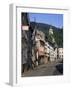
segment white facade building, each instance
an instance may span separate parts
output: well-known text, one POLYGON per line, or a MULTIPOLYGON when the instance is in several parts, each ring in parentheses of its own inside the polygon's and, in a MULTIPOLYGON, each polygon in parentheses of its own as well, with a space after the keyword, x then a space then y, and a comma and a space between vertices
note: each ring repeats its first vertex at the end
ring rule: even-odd
POLYGON ((57 48, 55 48, 54 52, 54 56, 55 60, 57 60, 57 56, 58 52, 57 54, 57 48))
POLYGON ((59 59, 63 59, 63 48, 58 48, 58 53, 59 59))
POLYGON ((54 61, 55 60, 54 57, 54 49, 51 45, 50 47, 50 51, 49 49, 50 55, 50 61, 54 61))
POLYGON ((45 52, 48 54, 49 54, 49 50, 50 50, 48 42, 46 42, 44 48, 45 48, 45 52))

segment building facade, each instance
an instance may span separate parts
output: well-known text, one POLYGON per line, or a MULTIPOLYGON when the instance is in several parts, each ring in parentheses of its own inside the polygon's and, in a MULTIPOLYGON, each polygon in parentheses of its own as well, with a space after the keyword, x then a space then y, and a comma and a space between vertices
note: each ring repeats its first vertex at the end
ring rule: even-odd
POLYGON ((59 59, 63 59, 63 48, 58 48, 58 55, 59 59))

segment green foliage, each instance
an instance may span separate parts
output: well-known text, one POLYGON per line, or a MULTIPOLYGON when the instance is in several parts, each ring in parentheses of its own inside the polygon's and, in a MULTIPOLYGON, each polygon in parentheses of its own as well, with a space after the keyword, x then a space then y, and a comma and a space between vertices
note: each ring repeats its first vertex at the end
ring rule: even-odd
POLYGON ((34 30, 35 24, 37 28, 37 29, 45 33, 45 37, 46 41, 51 41, 52 43, 52 37, 54 37, 55 40, 58 46, 59 47, 63 47, 63 28, 61 28, 61 29, 54 26, 49 25, 47 24, 39 23, 31 22, 31 26, 34 30), (53 33, 53 36, 52 36, 49 35, 49 30, 51 26, 53 30, 54 35, 53 33))

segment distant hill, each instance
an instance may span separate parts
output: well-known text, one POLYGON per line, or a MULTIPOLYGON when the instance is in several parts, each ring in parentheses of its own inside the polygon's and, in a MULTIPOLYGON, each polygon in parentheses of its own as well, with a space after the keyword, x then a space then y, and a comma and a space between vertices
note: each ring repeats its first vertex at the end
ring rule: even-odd
POLYGON ((35 25, 37 29, 45 33, 45 37, 47 42, 49 39, 49 28, 52 27, 52 28, 54 31, 53 30, 54 34, 54 37, 56 42, 59 47, 63 47, 63 28, 58 28, 54 26, 48 24, 40 23, 31 22, 30 24, 32 28, 33 29, 34 29, 35 25))

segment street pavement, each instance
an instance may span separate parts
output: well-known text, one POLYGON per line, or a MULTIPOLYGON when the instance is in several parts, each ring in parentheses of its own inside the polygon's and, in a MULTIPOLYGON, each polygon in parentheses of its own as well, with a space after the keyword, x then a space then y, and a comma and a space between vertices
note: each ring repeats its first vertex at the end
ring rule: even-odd
POLYGON ((63 75, 63 63, 54 62, 50 62, 47 64, 39 65, 39 66, 34 68, 34 70, 30 70, 26 72, 23 73, 22 77, 27 77, 31 76, 29 77, 34 76, 50 76, 59 75, 63 75))

